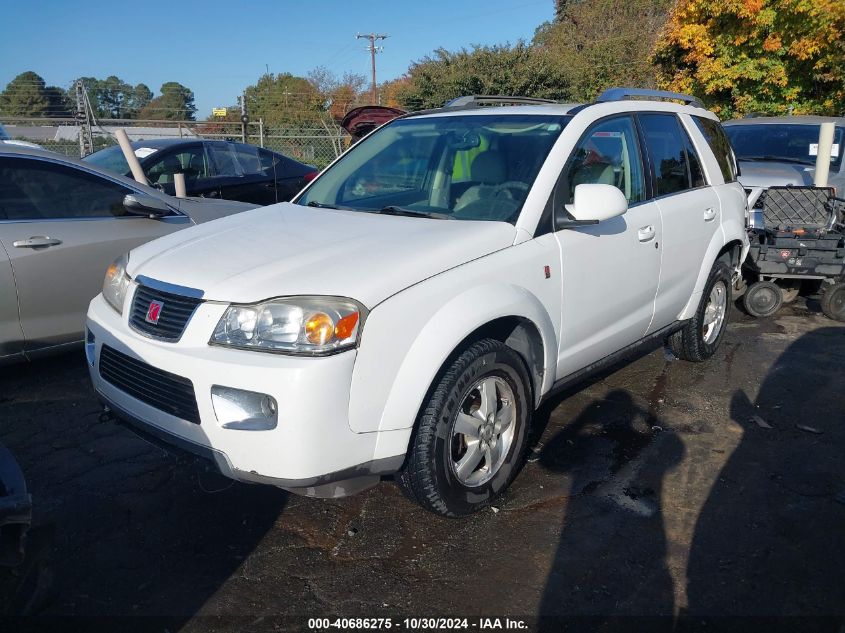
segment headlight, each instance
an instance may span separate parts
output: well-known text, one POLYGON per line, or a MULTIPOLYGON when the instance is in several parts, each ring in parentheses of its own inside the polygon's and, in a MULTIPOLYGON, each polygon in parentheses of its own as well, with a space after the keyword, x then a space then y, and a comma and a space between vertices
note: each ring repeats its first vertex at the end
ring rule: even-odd
POLYGON ((209 342, 213 344, 263 351, 308 355, 322 355, 350 348, 356 345, 366 311, 364 307, 350 299, 327 297, 290 297, 271 300, 260 304, 240 305, 231 305, 220 319, 209 342))
POLYGON ((112 263, 107 270, 103 286, 102 294, 105 299, 118 313, 122 314, 125 296, 131 280, 125 271, 128 260, 128 254, 121 256, 112 263))

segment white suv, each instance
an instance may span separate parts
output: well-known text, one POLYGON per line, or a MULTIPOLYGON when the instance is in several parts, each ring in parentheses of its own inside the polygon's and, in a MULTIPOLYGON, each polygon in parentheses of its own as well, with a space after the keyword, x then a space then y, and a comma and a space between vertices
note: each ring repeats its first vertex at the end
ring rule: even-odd
POLYGON ((479 108, 482 99, 463 99, 446 108, 403 116, 376 130, 333 163, 293 201, 250 211, 170 235, 133 250, 109 269, 103 291, 89 306, 87 351, 94 388, 114 415, 143 433, 212 459, 223 473, 237 480, 266 483, 311 496, 344 496, 374 484, 381 476, 395 474, 402 488, 427 509, 452 517, 483 508, 512 481, 522 461, 534 409, 551 393, 613 363, 644 343, 665 339, 678 357, 698 362, 711 356, 720 343, 731 301, 733 280, 748 249, 745 227, 746 197, 737 181, 734 157, 717 119, 690 96, 615 88, 590 105, 537 104, 479 108))

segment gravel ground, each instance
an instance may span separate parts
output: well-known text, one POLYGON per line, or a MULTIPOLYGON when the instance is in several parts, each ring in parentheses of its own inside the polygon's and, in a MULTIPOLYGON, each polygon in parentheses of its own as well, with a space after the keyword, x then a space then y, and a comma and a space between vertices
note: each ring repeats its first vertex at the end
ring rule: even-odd
POLYGON ((353 498, 329 501, 300 498, 272 488, 233 483, 192 460, 180 459, 145 443, 123 428, 100 418, 81 353, 0 369, 0 440, 18 457, 36 503, 27 564, 0 577, 0 602, 7 612, 47 616, 166 616, 169 630, 201 631, 306 628, 305 618, 330 614, 345 616, 506 616, 522 618, 565 616, 545 621, 550 630, 571 622, 602 630, 669 630, 695 626, 704 617, 711 631, 728 624, 744 631, 764 621, 724 616, 795 617, 770 622, 803 631, 829 624, 801 619, 812 615, 845 619, 845 376, 845 328, 800 301, 769 320, 754 320, 736 311, 717 356, 706 364, 686 364, 659 349, 548 402, 535 417, 537 436, 527 466, 497 507, 460 521, 436 517, 407 502, 390 480, 353 498))

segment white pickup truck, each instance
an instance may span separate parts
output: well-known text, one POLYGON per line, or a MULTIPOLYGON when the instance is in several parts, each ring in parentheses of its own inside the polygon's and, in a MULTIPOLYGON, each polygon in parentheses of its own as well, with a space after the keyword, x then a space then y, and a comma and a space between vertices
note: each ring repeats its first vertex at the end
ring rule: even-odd
POLYGON ((533 412, 549 394, 611 364, 645 343, 666 339, 677 356, 694 362, 708 359, 720 344, 732 298, 732 283, 747 252, 745 191, 736 180, 735 158, 717 118, 690 96, 652 91, 613 88, 590 105, 573 106, 508 97, 506 106, 489 106, 486 98, 462 98, 441 109, 405 115, 379 128, 340 157, 291 202, 261 208, 173 234, 135 249, 110 267, 102 293, 89 305, 87 354, 95 390, 113 414, 143 434, 212 459, 223 473, 237 480, 267 483, 314 497, 352 494, 391 474, 411 497, 432 511, 455 517, 483 508, 512 481, 522 463, 533 412))

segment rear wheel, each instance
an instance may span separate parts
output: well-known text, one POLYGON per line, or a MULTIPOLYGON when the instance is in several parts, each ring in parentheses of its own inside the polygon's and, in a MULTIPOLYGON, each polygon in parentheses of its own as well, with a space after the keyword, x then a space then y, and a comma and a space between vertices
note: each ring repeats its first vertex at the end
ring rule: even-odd
POLYGON ((743 297, 743 304, 748 313, 754 317, 763 318, 771 316, 776 313, 783 303, 783 294, 780 287, 772 281, 757 281, 750 286, 743 297))
POLYGON ((421 410, 407 462, 398 479, 400 485, 409 496, 430 511, 446 516, 461 516, 484 508, 509 485, 521 465, 533 408, 528 373, 520 356, 501 342, 493 339, 484 339, 471 345, 450 364, 434 384, 421 410))
POLYGON ((732 295, 730 269, 723 259, 719 259, 714 264, 707 281, 698 307, 692 318, 687 321, 682 329, 674 333, 667 340, 667 345, 677 357, 687 361, 700 362, 710 358, 716 351, 721 341, 728 318, 732 295))
POLYGON ((821 308, 824 314, 830 318, 839 321, 845 321, 845 282, 839 282, 828 288, 821 297, 821 308))

